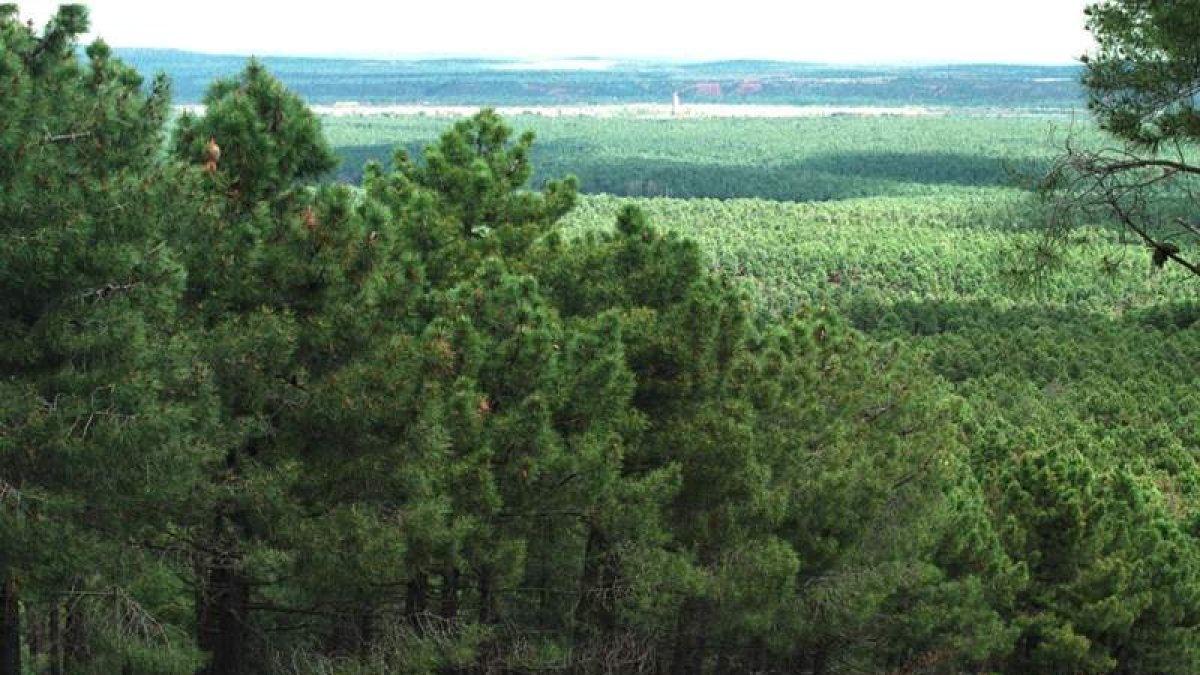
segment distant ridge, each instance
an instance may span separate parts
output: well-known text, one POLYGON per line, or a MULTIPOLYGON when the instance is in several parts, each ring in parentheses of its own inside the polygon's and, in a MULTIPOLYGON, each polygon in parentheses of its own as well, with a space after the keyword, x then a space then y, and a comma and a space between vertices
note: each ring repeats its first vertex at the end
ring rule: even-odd
MULTIPOLYGON (((359 58, 319 56, 267 56, 259 58, 286 84, 313 104, 330 105, 348 100, 367 105, 561 105, 669 103, 677 92, 685 102, 732 104, 927 106, 1022 108, 1072 108, 1080 105, 1079 67, 988 64, 901 65, 849 65, 743 59, 723 61, 664 61, 581 58, 542 60, 434 56, 420 59, 359 58), (604 68, 569 67, 603 62, 604 68)), ((207 54, 172 49, 118 48, 114 52, 147 76, 162 70, 172 78, 176 103, 195 104, 213 80, 237 73, 244 65, 249 55, 207 54)))

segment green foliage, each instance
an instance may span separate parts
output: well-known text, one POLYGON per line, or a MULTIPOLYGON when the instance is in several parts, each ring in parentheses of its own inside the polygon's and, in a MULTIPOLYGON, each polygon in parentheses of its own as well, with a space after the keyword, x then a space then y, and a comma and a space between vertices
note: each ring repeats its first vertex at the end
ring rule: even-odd
POLYGON ((221 154, 214 179, 240 202, 247 205, 276 200, 288 195, 298 181, 318 178, 337 164, 321 133, 320 123, 299 98, 289 92, 256 61, 252 59, 239 76, 214 82, 204 99, 206 113, 199 121, 186 112, 177 119, 172 145, 174 153, 181 158, 199 163, 205 160, 209 140, 215 141, 221 154))
POLYGON ((422 165, 413 164, 403 150, 396 152, 394 173, 386 177, 378 165, 369 166, 365 185, 370 195, 378 195, 392 212, 411 222, 405 234, 414 250, 433 254, 438 260, 431 262, 432 283, 441 283, 451 268, 472 270, 489 256, 499 256, 518 262, 536 239, 546 234, 575 204, 576 180, 549 181, 541 194, 523 190, 532 173, 529 156, 534 136, 529 131, 510 144, 511 129, 492 111, 484 111, 474 118, 460 122, 436 144, 425 149, 422 165))
POLYGON ((1154 148, 1177 141, 1193 143, 1200 140, 1200 114, 1196 109, 1196 92, 1200 82, 1200 49, 1196 39, 1200 32, 1200 5, 1192 0, 1173 2, 1150 2, 1143 0, 1106 0, 1087 7, 1088 27, 1097 42, 1097 51, 1084 57, 1085 70, 1083 81, 1088 97, 1088 104, 1103 129, 1123 139, 1154 148))
MULTIPOLYGON (((584 192, 638 197, 721 198, 755 197, 774 200, 817 201, 872 197, 993 197, 1015 183, 1017 174, 1039 174, 1058 153, 1055 138, 1065 127, 1064 118, 1055 115, 999 117, 980 114, 936 116, 841 116, 781 119, 725 118, 660 118, 521 115, 512 119, 513 124, 536 131, 539 141, 530 155, 537 169, 531 182, 538 186, 563 173, 575 173, 584 192)), ((448 122, 436 116, 378 116, 331 116, 324 119, 331 143, 345 160, 337 178, 356 182, 366 160, 387 161, 397 145, 416 157, 448 122)), ((1093 128, 1082 126, 1079 139, 1089 143, 1101 140, 1093 128)))
POLYGON ((854 200, 830 204, 781 204, 757 201, 641 200, 589 197, 567 218, 568 228, 586 239, 633 203, 698 239, 709 265, 743 277, 743 288, 779 314, 826 304, 848 313, 857 326, 879 338, 899 339, 927 355, 934 370, 953 383, 968 405, 969 421, 961 425, 970 460, 956 470, 942 515, 951 524, 927 567, 911 570, 923 583, 893 596, 905 609, 890 628, 903 633, 895 659, 937 672, 967 661, 1004 672, 1187 672, 1195 667, 1195 645, 1183 635, 1194 627, 1195 557, 1191 492, 1196 484, 1197 408, 1189 374, 1200 353, 1195 332, 1194 288, 1179 269, 1149 277, 1142 263, 1113 267, 1097 279, 1095 270, 1126 255, 1117 235, 1096 231, 1090 241, 1067 252, 1073 263, 1034 284, 1014 284, 1002 271, 1014 242, 1035 236, 1015 224, 1029 205, 1014 194, 1008 203, 969 200, 854 200), (1069 562, 1069 569, 1046 567, 1050 559, 1069 562))
MULTIPOLYGON (((189 617, 173 611, 182 590, 171 577, 186 570, 186 563, 170 553, 172 533, 161 524, 188 522, 196 515, 189 500, 213 452, 204 438, 213 425, 207 366, 197 361, 191 341, 175 328, 185 271, 165 241, 164 222, 190 223, 187 176, 175 167, 157 164, 169 89, 161 78, 146 92, 137 73, 112 59, 104 43, 90 45, 86 64, 77 59, 74 39, 87 28, 87 13, 80 5, 65 5, 40 35, 18 23, 10 11, 0 21, 0 74, 5 90, 0 116, 0 396, 0 575, 26 611, 26 623, 73 624, 76 632, 65 658, 71 672, 106 672, 151 661, 145 672, 191 672, 199 661, 189 617)), ((6 630, 2 669, 13 669, 6 630)))
MULTIPOLYGON (((293 651, 371 659, 416 659, 446 667, 466 648, 479 667, 563 662, 588 667, 603 656, 645 659, 651 652, 677 673, 762 653, 763 665, 843 657, 881 665, 865 646, 885 634, 872 628, 898 597, 925 585, 908 575, 942 536, 945 508, 940 456, 957 456, 949 397, 896 349, 876 350, 831 315, 763 330, 753 327, 748 297, 708 271, 695 244, 660 233, 635 209, 617 215, 615 232, 568 243, 554 230, 574 202, 574 181, 551 182, 542 193, 525 192, 531 135, 515 140, 493 112, 458 123, 415 164, 400 154, 393 172, 372 167, 357 198, 334 187, 253 202, 210 175, 207 209, 223 223, 175 235, 194 272, 186 296, 223 402, 229 468, 214 475, 218 551, 208 574, 209 593, 247 588, 241 608, 201 607, 201 618, 237 609, 269 633, 291 612, 313 613, 325 627, 249 647, 230 632, 204 645, 223 668, 261 668, 293 651), (710 631, 730 646, 709 652, 700 643, 710 631), (398 611, 408 629, 395 635, 385 617, 398 611)), ((215 96, 206 116, 179 128, 222 128, 240 113, 215 96)), ((199 160, 179 143, 181 159, 199 160)))
MULTIPOLYGON (((808 162, 810 197, 864 196, 830 203, 577 198, 575 179, 533 179, 533 134, 516 135, 493 110, 459 121, 423 150, 367 168, 361 190, 313 183, 333 166, 319 123, 302 102, 253 60, 239 76, 214 83, 203 115, 183 117, 161 153, 165 82, 142 92, 140 80, 97 43, 84 66, 73 49, 85 15, 69 7, 38 37, 0 10, 0 553, 3 615, 17 635, 35 636, 48 621, 75 629, 66 646, 30 650, 30 669, 66 652, 70 672, 1193 672, 1199 667, 1200 548, 1196 546, 1198 417, 1191 367, 1199 353, 1192 293, 1170 272, 1115 264, 1127 247, 1110 228, 1089 228, 1077 260, 1108 263, 1109 277, 1087 277, 1083 264, 1020 287, 1013 248, 1039 246, 1028 225, 1044 213, 1021 191, 1000 185, 998 145, 958 153, 891 153, 882 120, 807 120, 833 158, 808 162), (870 154, 847 158, 835 131, 878 136, 870 154)), ((981 120, 887 121, 928 146, 950 130, 982 134, 981 120)), ((730 166, 746 166, 748 139, 714 134, 707 145, 730 166)), ((673 126, 670 146, 713 129, 711 120, 673 126)), ((0 658, 12 670, 10 630, 0 631, 0 658)), ((1029 122, 994 123, 1029 141, 1029 122)), ((1041 157, 1034 142, 1017 162, 1041 157)))
POLYGON ((751 200, 620 199, 606 196, 585 196, 564 221, 565 232, 583 235, 603 228, 631 203, 671 230, 694 239, 703 252, 704 265, 740 282, 755 297, 756 305, 771 314, 786 315, 802 307, 836 306, 848 314, 859 328, 930 334, 958 325, 990 323, 998 310, 1014 307, 1062 308, 1116 315, 1161 303, 1193 299, 1194 289, 1179 270, 1168 269, 1150 277, 1140 247, 1117 232, 1095 227, 1075 234, 1075 246, 1062 253, 1067 263, 1035 278, 1026 277, 1023 251, 1043 241, 1037 229, 1042 214, 1039 205, 1021 192, 1008 190, 961 197, 891 198, 854 199, 824 203, 791 203, 751 200))
POLYGON ((1200 116, 1196 109, 1200 72, 1197 44, 1200 32, 1195 1, 1157 2, 1142 0, 1103 0, 1087 7, 1087 26, 1095 38, 1098 49, 1082 57, 1086 67, 1082 80, 1091 110, 1101 128, 1123 143, 1125 147, 1095 149, 1068 142, 1042 182, 1043 197, 1052 206, 1046 227, 1048 241, 1059 248, 1081 219, 1108 218, 1118 223, 1149 249, 1151 266, 1157 271, 1169 263, 1200 278, 1195 245, 1200 241, 1200 226, 1195 221, 1197 186, 1200 176, 1195 147, 1200 137, 1200 116), (1181 204, 1169 218, 1155 207, 1170 197, 1181 204))

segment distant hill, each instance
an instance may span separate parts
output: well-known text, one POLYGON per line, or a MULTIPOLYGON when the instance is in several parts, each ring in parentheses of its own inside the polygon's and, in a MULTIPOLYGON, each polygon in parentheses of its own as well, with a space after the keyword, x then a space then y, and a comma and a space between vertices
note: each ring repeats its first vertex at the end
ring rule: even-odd
MULTIPOLYGON (((586 59, 539 62, 475 59, 404 60, 267 57, 261 59, 279 78, 314 105, 351 101, 367 104, 571 105, 576 104, 670 102, 675 91, 687 102, 817 105, 926 105, 1033 109, 1078 107, 1081 102, 1077 66, 950 65, 946 66, 853 66, 749 60, 688 63, 586 59)), ((163 70, 173 78, 176 103, 197 103, 212 79, 236 73, 248 57, 153 49, 116 49, 119 55, 147 75, 163 70)))

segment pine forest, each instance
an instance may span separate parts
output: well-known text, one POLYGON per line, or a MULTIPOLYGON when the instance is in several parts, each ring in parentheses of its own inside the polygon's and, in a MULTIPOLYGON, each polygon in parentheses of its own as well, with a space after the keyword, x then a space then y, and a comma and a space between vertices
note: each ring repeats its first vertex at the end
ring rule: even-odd
POLYGON ((781 62, 625 63, 602 70, 536 70, 471 59, 381 62, 290 57, 253 58, 112 46, 90 32, 101 6, 62 5, 43 24, 0 4, 0 675, 471 675, 1200 674, 1200 0, 1098 0, 1077 17, 1096 42, 1071 66, 826 66, 781 62))

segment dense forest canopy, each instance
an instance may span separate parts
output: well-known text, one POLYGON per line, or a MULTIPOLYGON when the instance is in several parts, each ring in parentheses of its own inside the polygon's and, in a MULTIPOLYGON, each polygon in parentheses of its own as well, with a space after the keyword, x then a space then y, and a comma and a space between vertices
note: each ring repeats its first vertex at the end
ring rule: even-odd
MULTIPOLYGON (((0 673, 713 673, 1192 673, 1200 671, 1200 409, 1196 288, 1182 271, 1114 263, 1129 247, 1109 219, 1077 232, 1069 271, 1022 286, 1019 249, 1045 251, 1031 223, 1045 213, 1029 192, 1003 185, 987 157, 958 190, 905 192, 901 180, 872 183, 896 192, 831 195, 827 204, 581 197, 574 175, 534 177, 537 141, 489 110, 452 122, 423 148, 364 166, 356 186, 327 180, 337 161, 321 120, 259 60, 209 83, 201 109, 171 120, 169 79, 147 81, 100 40, 78 51, 88 12, 68 4, 42 29, 24 24, 13 5, 0 5, 0 616, 0 673)), ((933 153, 902 170, 953 181, 933 153)))

